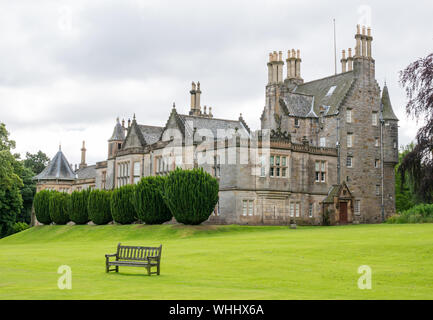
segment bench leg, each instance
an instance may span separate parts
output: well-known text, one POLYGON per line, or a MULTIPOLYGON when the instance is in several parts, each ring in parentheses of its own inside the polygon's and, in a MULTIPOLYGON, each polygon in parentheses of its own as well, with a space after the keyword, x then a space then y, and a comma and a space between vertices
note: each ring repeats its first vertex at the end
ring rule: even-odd
POLYGON ((106 264, 106 273, 110 272, 109 271, 109 266, 107 262, 106 264))
POLYGON ((148 276, 151 276, 151 269, 150 271, 151 268, 149 264, 146 268, 147 268, 148 276))
POLYGON ((116 273, 120 272, 119 271, 119 266, 116 266, 116 273))
POLYGON ((157 269, 157 275, 160 275, 160 266, 158 262, 157 269))

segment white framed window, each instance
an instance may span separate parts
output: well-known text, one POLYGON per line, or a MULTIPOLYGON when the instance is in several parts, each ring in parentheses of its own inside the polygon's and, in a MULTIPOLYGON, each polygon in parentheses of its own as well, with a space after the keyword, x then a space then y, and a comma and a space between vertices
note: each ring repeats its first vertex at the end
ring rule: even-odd
POLYGON ((285 156, 275 155, 271 155, 270 158, 270 177, 287 177, 288 168, 288 164, 287 157, 285 156))
POLYGON ((299 127, 300 125, 299 124, 299 120, 300 119, 296 118, 294 120, 294 125, 295 127, 299 127))
POLYGON ((290 217, 294 217, 295 211, 295 203, 291 202, 290 203, 290 217))
POLYGON ((379 137, 375 137, 375 147, 379 147, 379 142, 380 144, 379 140, 379 137))
POLYGON ((253 216, 254 208, 254 200, 243 200, 242 205, 242 215, 245 216, 253 216))
POLYGON ((313 203, 310 203, 309 206, 309 217, 312 218, 313 216, 313 203))
POLYGON ((397 141, 395 140, 393 140, 393 148, 396 149, 397 149, 397 141))
POLYGON ((325 182, 326 180, 326 161, 316 161, 315 164, 315 182, 325 182))
POLYGON ((354 211, 355 215, 360 215, 360 200, 355 200, 354 205, 354 211))
POLYGON ((352 123, 352 109, 347 109, 346 114, 346 122, 348 123, 352 123))
POLYGON ((138 183, 140 181, 141 171, 140 161, 136 161, 135 163, 134 161, 133 172, 134 180, 134 184, 138 183))
POLYGON ((352 147, 353 145, 353 134, 351 133, 347 133, 347 147, 352 147))
POLYGON ((372 112, 372 124, 373 126, 377 126, 377 121, 378 119, 377 114, 378 116, 377 112, 372 112))
POLYGON ((348 168, 352 168, 353 166, 353 157, 349 156, 348 156, 346 161, 346 165, 348 168))
POLYGON ((125 162, 120 162, 118 165, 118 175, 117 179, 118 183, 118 187, 123 186, 129 183, 130 174, 129 163, 130 165, 129 161, 125 162))
POLYGON ((266 175, 266 156, 264 155, 260 155, 260 160, 259 158, 260 164, 260 175, 261 177, 265 177, 266 175))
POLYGON ((295 213, 296 217, 299 217, 300 215, 300 204, 298 201, 296 204, 296 209, 295 213))
POLYGON ((326 95, 326 97, 327 97, 332 95, 336 88, 336 86, 332 86, 332 88, 331 86, 326 95))
POLYGON ((216 177, 220 177, 220 168, 221 170, 220 163, 220 157, 221 156, 217 155, 215 156, 214 157, 214 168, 213 166, 214 172, 214 176, 216 177))
POLYGON ((321 137, 320 140, 320 147, 326 147, 326 137, 321 137))

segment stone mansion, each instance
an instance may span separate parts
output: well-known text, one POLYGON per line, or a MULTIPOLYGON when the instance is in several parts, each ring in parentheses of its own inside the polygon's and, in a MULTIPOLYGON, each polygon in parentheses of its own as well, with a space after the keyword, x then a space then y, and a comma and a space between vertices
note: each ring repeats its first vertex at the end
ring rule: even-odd
POLYGON ((261 118, 261 130, 252 131, 241 116, 233 120, 215 118, 211 108, 202 107, 200 83, 193 83, 190 91, 191 103, 188 113, 184 113, 173 105, 164 126, 151 126, 138 123, 135 117, 126 123, 118 118, 107 146, 107 159, 88 166, 85 161, 86 149, 83 141, 80 166, 73 169, 60 149, 45 170, 35 177, 38 191, 46 188, 69 192, 85 188, 111 189, 139 181, 143 176, 164 175, 178 166, 185 168, 201 167, 219 180, 219 202, 208 222, 218 224, 289 224, 291 220, 301 224, 323 224, 372 223, 379 222, 395 212, 394 168, 398 161, 398 120, 393 111, 386 85, 381 89, 375 78, 375 62, 373 58, 371 29, 357 26, 355 50, 342 51, 341 73, 306 82, 302 79, 300 51, 289 50, 284 61, 282 51, 269 53, 265 103, 261 118))

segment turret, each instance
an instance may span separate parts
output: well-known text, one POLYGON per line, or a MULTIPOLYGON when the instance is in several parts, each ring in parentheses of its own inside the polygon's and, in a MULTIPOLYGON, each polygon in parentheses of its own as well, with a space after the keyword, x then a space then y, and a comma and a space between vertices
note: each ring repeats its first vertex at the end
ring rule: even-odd
MULTIPOLYGON (((125 139, 125 136, 124 129, 120 123, 118 118, 117 117, 117 121, 113 131, 113 133, 111 137, 108 141, 108 158, 110 158, 114 157, 119 149, 121 149, 123 143, 125 139)), ((128 120, 128 128, 130 125, 130 120, 128 120)))
POLYGON ((381 118, 383 126, 383 135, 384 158, 384 162, 398 163, 398 121, 399 121, 394 112, 391 103, 387 85, 385 84, 382 92, 381 103, 381 118))

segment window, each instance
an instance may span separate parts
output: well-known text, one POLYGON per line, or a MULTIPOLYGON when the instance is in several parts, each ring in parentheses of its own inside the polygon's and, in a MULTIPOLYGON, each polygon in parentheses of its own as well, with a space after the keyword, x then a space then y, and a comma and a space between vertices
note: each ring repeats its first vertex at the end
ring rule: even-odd
POLYGON ((348 133, 347 136, 347 147, 352 147, 353 143, 353 135, 352 133, 348 133))
POLYGON ((292 201, 290 204, 290 217, 294 217, 295 207, 295 205, 292 201))
POLYGON ((326 137, 321 137, 320 140, 320 147, 326 147, 326 137))
POLYGON ((346 121, 347 123, 351 123, 352 121, 352 111, 351 109, 347 109, 346 114, 346 121))
POLYGON ((260 158, 260 175, 261 177, 265 177, 266 175, 266 160, 265 155, 261 155, 260 158))
POLYGON ((347 158, 346 165, 348 168, 352 168, 353 164, 353 157, 349 156, 347 158))
POLYGON ((243 200, 243 204, 242 213, 243 216, 251 216, 253 215, 254 207, 253 209, 254 201, 255 200, 243 200))
POLYGON ((168 156, 157 156, 155 159, 155 174, 158 175, 166 175, 170 170, 171 172, 171 167, 170 162, 172 158, 168 156))
POLYGON ((286 156, 272 155, 270 157, 270 176, 273 177, 286 177, 288 168, 287 163, 287 158, 286 156))
POLYGON ((379 147, 379 138, 377 137, 375 137, 375 147, 379 147))
POLYGON ((295 127, 299 127, 300 125, 299 124, 299 120, 300 119, 296 118, 294 120, 294 125, 295 127))
POLYGON ((360 215, 360 200, 355 200, 354 207, 354 211, 355 215, 360 215))
POLYGON ((141 162, 137 161, 135 162, 134 163, 133 172, 134 180, 134 184, 138 183, 140 180, 140 163, 141 162))
POLYGON ((106 171, 102 171, 101 178, 101 189, 105 189, 106 187, 106 171))
POLYGON ((380 185, 376 185, 376 196, 379 196, 380 194, 380 185))
POLYGON ((295 213, 296 217, 299 217, 300 215, 300 204, 298 201, 296 204, 296 209, 295 213))
POLYGON ((221 156, 218 155, 214 156, 214 166, 213 168, 214 172, 214 176, 216 177, 220 177, 220 157, 221 156))
POLYGON ((375 168, 380 168, 380 160, 379 159, 375 159, 375 160, 374 164, 375 168))
POLYGON ((118 175, 117 179, 118 183, 118 187, 123 186, 129 183, 130 174, 129 167, 129 161, 127 162, 122 162, 118 164, 118 175))
POLYGON ((324 161, 316 161, 315 164, 315 181, 318 182, 325 182, 326 174, 326 162, 324 161))
POLYGON ((397 149, 397 141, 395 140, 393 140, 393 148, 396 149, 397 149))
POLYGON ((372 115, 372 124, 373 126, 377 126, 377 112, 373 112, 372 115))
POLYGON ((313 216, 313 203, 310 203, 309 206, 309 217, 312 218, 313 216))

